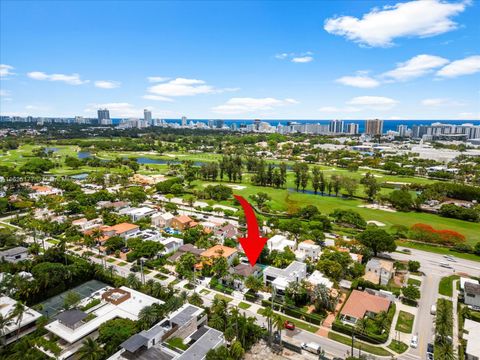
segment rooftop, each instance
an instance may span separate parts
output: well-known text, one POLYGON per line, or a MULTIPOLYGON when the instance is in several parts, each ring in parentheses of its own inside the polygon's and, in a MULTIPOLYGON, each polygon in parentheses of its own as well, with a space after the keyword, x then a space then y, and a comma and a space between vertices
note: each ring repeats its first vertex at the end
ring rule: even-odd
POLYGON ((174 219, 183 224, 187 224, 193 221, 189 216, 185 215, 182 215, 178 216, 174 219))
POLYGON ((28 249, 24 247, 16 247, 2 251, 0 251, 0 257, 5 256, 13 256, 24 253, 28 251, 28 249))
POLYGON ((477 340, 480 339, 480 323, 473 321, 469 319, 465 319, 464 330, 468 331, 468 335, 465 331, 463 337, 467 342, 466 353, 472 357, 480 358, 480 342, 477 340))
POLYGON ((346 315, 354 317, 360 319, 364 317, 366 312, 371 312, 377 314, 383 311, 388 311, 390 304, 390 300, 364 292, 357 290, 353 290, 350 295, 341 312, 342 315, 346 315))
MULTIPOLYGON (((11 323, 4 326, 2 330, 4 335, 8 334, 18 329, 19 325, 22 327, 35 321, 42 316, 40 313, 32 309, 27 307, 27 311, 24 313, 22 319, 18 325, 18 317, 13 318, 11 323)), ((0 296, 0 314, 4 319, 10 316, 14 309, 16 304, 15 300, 9 297, 5 296, 0 296)))
POLYGON ((222 256, 226 258, 228 258, 232 255, 238 252, 237 249, 221 245, 216 245, 212 247, 201 253, 201 256, 206 257, 217 257, 222 256))
POLYGON ((129 223, 121 223, 116 225, 105 228, 105 231, 115 231, 116 234, 120 234, 126 232, 137 229, 139 229, 139 226, 129 223))
POLYGON ((470 283, 472 282, 466 282, 464 285, 465 292, 469 294, 471 294, 480 295, 480 284, 470 283))

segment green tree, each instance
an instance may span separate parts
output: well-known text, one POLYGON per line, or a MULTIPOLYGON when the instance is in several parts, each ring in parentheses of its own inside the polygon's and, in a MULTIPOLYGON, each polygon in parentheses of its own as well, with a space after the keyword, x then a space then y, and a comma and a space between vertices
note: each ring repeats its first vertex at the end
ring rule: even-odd
POLYGON ((357 240, 364 246, 369 249, 373 252, 374 256, 377 256, 379 252, 394 252, 396 249, 396 245, 393 237, 388 233, 384 230, 378 227, 373 225, 369 225, 358 237, 357 235, 357 240))
POLYGON ((408 263, 408 271, 413 272, 418 272, 420 268, 421 265, 419 261, 409 260, 408 263))
POLYGON ((402 288, 402 293, 404 297, 412 301, 415 301, 420 298, 420 290, 415 286, 410 284, 410 285, 407 286, 402 288))
POLYGON ((381 188, 376 179, 374 175, 369 172, 367 172, 360 182, 364 185, 365 192, 369 200, 370 201, 374 201, 373 200, 380 189, 381 188))
POLYGON ((69 291, 66 295, 63 302, 63 307, 65 310, 69 309, 73 307, 79 303, 81 299, 81 297, 77 292, 73 291, 69 291))
POLYGON ((104 358, 105 354, 104 350, 96 341, 89 337, 88 337, 82 342, 82 346, 77 350, 76 358, 80 360, 100 360, 104 358))

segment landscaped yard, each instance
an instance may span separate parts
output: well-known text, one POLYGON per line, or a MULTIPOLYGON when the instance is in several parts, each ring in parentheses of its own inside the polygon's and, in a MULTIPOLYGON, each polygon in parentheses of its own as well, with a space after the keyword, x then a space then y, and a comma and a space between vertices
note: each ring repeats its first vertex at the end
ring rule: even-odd
POLYGON ((217 299, 226 301, 227 303, 232 301, 233 299, 233 298, 223 295, 219 294, 216 294, 215 297, 217 299))
POLYGON ((412 332, 413 324, 415 316, 414 315, 409 313, 402 310, 400 310, 397 322, 395 329, 402 332, 406 333, 410 333, 412 332))
POLYGON ((407 282, 409 285, 413 285, 419 287, 421 286, 421 281, 417 279, 409 278, 407 282))
MULTIPOLYGON (((282 314, 279 314, 283 320, 284 321, 288 320, 289 321, 294 323, 296 327, 300 328, 307 331, 314 333, 318 331, 319 327, 312 325, 306 323, 298 320, 299 319, 289 317, 282 314)), ((261 308, 256 312, 262 316, 265 309, 264 308, 261 308)))
POLYGON ((247 303, 243 302, 240 302, 238 305, 238 307, 245 310, 251 307, 251 305, 247 303))
POLYGON ((453 296, 453 281, 460 278, 458 275, 449 275, 451 276, 444 277, 440 280, 439 287, 439 294, 451 297, 453 296))
POLYGON ((404 352, 408 349, 408 345, 402 342, 396 340, 392 340, 392 341, 388 346, 388 347, 397 353, 400 354, 404 352))
POLYGON ((202 289, 200 292, 201 294, 206 295, 210 294, 210 291, 206 289, 202 289))
POLYGON ((188 349, 188 345, 184 344, 182 339, 178 337, 175 337, 168 340, 167 341, 168 345, 174 348, 181 349, 179 350, 184 350, 188 349))
POLYGON ((164 275, 160 274, 156 274, 154 277, 161 280, 165 280, 169 278, 168 277, 164 275))
POLYGON ((113 263, 117 261, 116 259, 112 258, 107 258, 107 260, 106 261, 110 263, 113 263))
MULTIPOLYGON (((384 348, 361 342, 357 340, 354 343, 354 348, 359 349, 360 347, 362 351, 368 352, 375 355, 382 356, 389 356, 392 354, 384 348)), ((328 338, 346 345, 351 346, 351 342, 352 342, 351 338, 331 331, 328 334, 328 338)))
POLYGON ((171 283, 170 281, 169 285, 173 286, 179 283, 181 280, 177 278, 178 279, 174 279, 171 283))

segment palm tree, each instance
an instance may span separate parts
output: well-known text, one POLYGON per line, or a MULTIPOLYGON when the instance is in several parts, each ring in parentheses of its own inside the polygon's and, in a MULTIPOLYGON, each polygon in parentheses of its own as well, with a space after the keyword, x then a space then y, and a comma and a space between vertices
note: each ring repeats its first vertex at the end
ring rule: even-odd
POLYGON ((203 304, 203 300, 199 294, 198 293, 194 293, 190 296, 189 301, 190 303, 197 306, 202 306, 203 304))
POLYGON ((272 331, 272 321, 274 314, 272 308, 268 307, 266 307, 263 313, 263 315, 267 320, 267 329, 269 337, 269 343, 271 343, 272 331))
POLYGON ((245 351, 239 341, 235 341, 231 346, 230 350, 230 354, 233 359, 235 360, 239 360, 243 358, 245 351))
POLYGON ((11 325, 13 322, 11 318, 12 317, 4 317, 2 316, 4 315, 0 314, 0 337, 3 336, 5 330, 7 326, 11 325))
POLYGON ((132 289, 137 290, 141 287, 141 283, 140 281, 134 273, 131 273, 127 276, 126 281, 126 286, 132 288, 132 289))
POLYGON ((366 331, 367 324, 367 320, 363 318, 359 319, 358 319, 355 326, 355 330, 359 333, 364 333, 365 329, 366 331))
POLYGON ((146 306, 141 309, 138 316, 138 320, 140 324, 140 327, 144 330, 149 329, 152 325, 158 321, 158 312, 153 305, 151 306, 146 306))
POLYGON ((281 332, 284 326, 284 322, 281 316, 277 314, 274 314, 272 321, 273 323, 273 327, 276 328, 279 334, 280 338, 280 345, 281 343, 281 332))
POLYGON ((83 341, 82 345, 77 352, 77 359, 80 360, 99 360, 103 358, 105 354, 104 355, 105 352, 103 348, 95 341, 92 338, 88 337, 87 339, 83 341))
POLYGON ((27 313, 28 313, 27 309, 24 304, 20 301, 17 301, 10 316, 12 319, 17 318, 15 322, 17 327, 17 341, 19 336, 19 335, 21 327, 21 323, 26 312, 27 313))

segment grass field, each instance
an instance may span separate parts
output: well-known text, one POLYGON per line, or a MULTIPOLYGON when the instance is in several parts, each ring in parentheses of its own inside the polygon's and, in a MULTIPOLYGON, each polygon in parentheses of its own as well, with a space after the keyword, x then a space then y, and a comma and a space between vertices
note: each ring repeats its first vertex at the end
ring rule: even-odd
POLYGON ((232 301, 234 299, 232 298, 221 294, 217 294, 216 293, 215 298, 219 300, 223 300, 227 302, 228 303, 232 301))
POLYGON ((440 280, 439 287, 439 291, 438 289, 439 294, 444 295, 450 297, 452 297, 453 293, 453 281, 460 278, 460 276, 456 275, 449 275, 451 276, 444 277, 440 280))
POLYGON ((388 347, 389 348, 399 354, 403 353, 404 352, 408 349, 408 345, 402 342, 396 340, 392 340, 388 347))
POLYGON ((395 329, 402 332, 407 333, 411 333, 415 316, 414 315, 407 312, 400 310, 397 322, 395 329))
POLYGON ((413 285, 419 287, 421 286, 421 281, 416 279, 410 278, 409 278, 407 282, 409 285, 413 285))
POLYGON ((238 307, 245 310, 251 307, 251 305, 247 303, 243 302, 240 302, 238 305, 238 307))
MULTIPOLYGON (((308 331, 314 333, 320 328, 317 326, 311 325, 302 321, 298 321, 298 319, 292 318, 281 314, 275 313, 279 315, 280 315, 283 321, 289 321, 295 324, 295 326, 306 331, 308 331)), ((261 308, 257 311, 258 314, 263 315, 265 309, 261 308)))
POLYGON ((441 247, 432 245, 418 243, 409 241, 400 240, 396 241, 397 245, 414 249, 445 255, 453 256, 464 259, 474 261, 480 262, 480 256, 473 254, 456 252, 452 251, 448 248, 441 247))
MULTIPOLYGON (((375 355, 382 356, 388 356, 393 355, 384 348, 372 345, 356 340, 354 343, 354 349, 361 349, 361 351, 367 352, 375 355)), ((328 338, 335 341, 339 342, 345 345, 351 346, 351 338, 331 331, 328 334, 328 338)))
MULTIPOLYGON (((330 213, 335 209, 348 209, 357 211, 367 220, 374 220, 384 223, 387 229, 391 226, 397 224, 410 226, 416 223, 426 223, 439 230, 450 229, 465 235, 467 242, 472 245, 480 240, 480 224, 442 217, 432 214, 411 212, 407 213, 397 212, 390 212, 360 207, 364 202, 357 199, 347 199, 309 194, 281 189, 260 187, 251 185, 251 174, 244 174, 242 182, 237 184, 246 187, 241 190, 234 190, 235 194, 241 195, 248 199, 250 195, 262 192, 269 194, 272 199, 268 205, 274 210, 282 211, 307 205, 316 205, 322 213, 330 213)), ((10 151, 0 157, 2 164, 13 166, 20 166, 28 160, 27 156, 31 155, 33 149, 41 147, 53 147, 57 149, 52 158, 60 167, 52 169, 52 174, 61 175, 68 175, 105 170, 101 168, 94 168, 84 167, 74 170, 64 166, 64 159, 67 155, 76 157, 80 147, 76 146, 52 145, 22 145, 19 149, 10 151)), ((101 158, 110 159, 118 157, 145 157, 168 160, 214 161, 221 158, 221 154, 202 153, 198 154, 182 153, 170 153, 166 155, 159 155, 152 152, 110 152, 100 151, 95 155, 101 158)), ((377 176, 379 182, 388 181, 406 183, 431 183, 435 180, 413 177, 405 177, 387 174, 380 171, 370 171, 377 176)), ((324 166, 320 166, 328 178, 331 174, 343 175, 353 178, 360 179, 367 171, 361 169, 355 173, 339 168, 324 166)), ((162 165, 149 164, 146 166, 142 166, 139 172, 153 174, 164 173, 168 170, 168 166, 162 165)), ((286 188, 294 188, 294 174, 289 171, 286 188)), ((198 188, 203 188, 206 182, 196 181, 192 184, 198 188)), ((359 186, 358 195, 364 195, 363 186, 359 186)), ((385 194, 391 191, 391 189, 382 188, 381 193, 385 194)), ((118 172, 125 170, 112 168, 107 171, 118 172)), ((224 205, 232 205, 232 201, 227 201, 224 205)), ((310 183, 306 190, 311 190, 310 183)), ((290 164, 294 163, 286 161, 290 164)))

